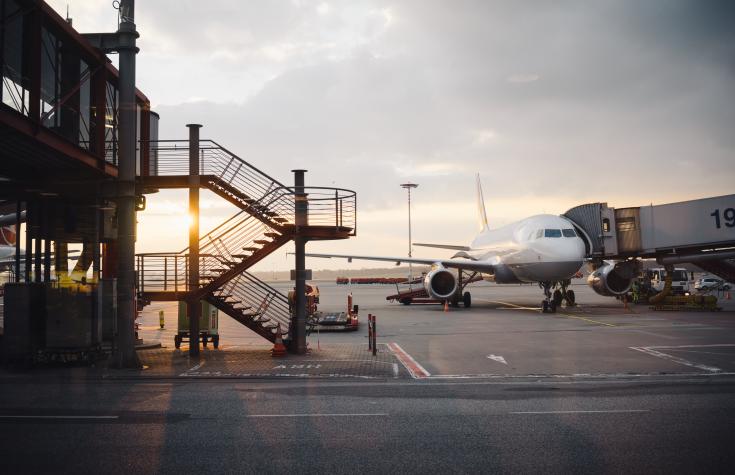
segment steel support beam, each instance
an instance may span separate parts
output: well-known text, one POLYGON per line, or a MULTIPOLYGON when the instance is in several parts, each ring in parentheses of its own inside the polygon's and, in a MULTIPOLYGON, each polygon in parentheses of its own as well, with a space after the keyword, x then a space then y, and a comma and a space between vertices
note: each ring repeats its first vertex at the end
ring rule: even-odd
POLYGON ((20 233, 22 218, 22 209, 21 202, 22 201, 18 200, 16 210, 15 236, 16 240, 15 245, 15 279, 14 279, 16 283, 19 283, 21 278, 20 272, 21 260, 21 249, 20 244, 21 240, 20 233))
POLYGON ((120 154, 118 179, 119 191, 117 208, 118 222, 118 328, 116 351, 113 364, 121 368, 139 368, 140 364, 135 349, 135 336, 134 323, 136 314, 135 285, 135 228, 136 222, 135 209, 136 149, 136 90, 135 86, 137 49, 136 42, 138 35, 134 21, 134 0, 120 0, 121 21, 117 34, 119 38, 119 95, 120 99, 119 140, 120 154))
POLYGON ((305 287, 307 275, 305 267, 305 246, 308 239, 300 234, 302 228, 308 226, 308 203, 304 188, 304 177, 306 170, 297 169, 291 171, 294 173, 295 227, 294 243, 295 247, 295 269, 293 273, 293 278, 295 282, 294 311, 292 317, 292 338, 288 348, 292 353, 301 354, 306 354, 306 306, 305 287))
POLYGON ((189 356, 199 356, 199 320, 201 312, 201 305, 196 291, 199 287, 199 190, 200 183, 199 150, 199 140, 200 124, 187 124, 189 131, 189 214, 190 218, 188 267, 189 273, 187 308, 187 313, 189 320, 189 331, 190 337, 189 356))

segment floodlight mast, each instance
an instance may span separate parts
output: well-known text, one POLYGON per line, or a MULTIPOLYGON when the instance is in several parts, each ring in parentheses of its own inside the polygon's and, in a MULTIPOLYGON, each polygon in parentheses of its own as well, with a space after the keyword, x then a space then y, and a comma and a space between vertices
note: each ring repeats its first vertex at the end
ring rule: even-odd
MULTIPOLYGON (((411 189, 417 188, 418 184, 408 182, 400 185, 403 188, 407 190, 408 194, 408 257, 411 258, 412 256, 412 251, 411 210, 411 189)), ((409 271, 408 276, 409 288, 411 288, 411 283, 413 279, 412 274, 412 265, 409 261, 409 271)))

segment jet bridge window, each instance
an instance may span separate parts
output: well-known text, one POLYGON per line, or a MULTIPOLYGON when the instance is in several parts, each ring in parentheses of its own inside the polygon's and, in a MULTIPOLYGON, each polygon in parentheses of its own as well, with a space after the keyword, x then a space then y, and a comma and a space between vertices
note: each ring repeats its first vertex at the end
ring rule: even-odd
POLYGON ((562 233, 561 230, 557 229, 545 229, 544 234, 545 237, 550 238, 558 238, 562 237, 562 233))
POLYGON ((575 229, 562 229, 562 233, 564 237, 576 237, 576 232, 573 230, 575 229))

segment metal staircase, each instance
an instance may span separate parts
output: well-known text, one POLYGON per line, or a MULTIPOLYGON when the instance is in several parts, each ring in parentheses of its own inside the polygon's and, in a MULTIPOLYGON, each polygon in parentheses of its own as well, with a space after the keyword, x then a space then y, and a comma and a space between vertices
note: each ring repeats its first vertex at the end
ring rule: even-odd
MULTIPOLYGON (((356 234, 356 201, 354 192, 337 188, 307 187, 306 193, 309 210, 307 225, 295 226, 295 203, 297 198, 293 189, 278 182, 212 141, 201 141, 200 146, 200 184, 239 207, 240 211, 200 239, 199 270, 199 287, 189 288, 188 249, 173 253, 149 253, 137 255, 138 285, 139 296, 146 303, 155 300, 169 301, 196 298, 206 300, 228 315, 270 341, 274 341, 277 325, 286 335, 290 334, 291 315, 288 297, 246 271, 251 267, 298 235, 312 239, 344 239, 356 234)), ((188 141, 162 141, 151 144, 154 167, 159 174, 140 178, 145 191, 163 188, 188 188, 188 141)))

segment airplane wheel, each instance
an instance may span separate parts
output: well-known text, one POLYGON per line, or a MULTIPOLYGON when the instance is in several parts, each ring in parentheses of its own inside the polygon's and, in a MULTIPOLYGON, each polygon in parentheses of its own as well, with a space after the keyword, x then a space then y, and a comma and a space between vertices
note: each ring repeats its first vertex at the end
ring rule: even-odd
POLYGON ((557 305, 555 300, 552 300, 549 305, 549 309, 551 313, 556 313, 557 305))
POLYGON ((202 334, 201 337, 203 349, 207 347, 207 341, 208 339, 206 334, 202 334))
POLYGON ((554 308, 560 305, 563 299, 562 294, 560 290, 555 290, 553 294, 552 301, 554 305, 554 308))
POLYGON ((542 301, 542 311, 543 313, 547 313, 549 310, 549 303, 547 300, 543 300, 545 301, 542 301))
POLYGON ((174 336, 174 340, 175 348, 178 349, 179 349, 181 345, 181 337, 180 335, 176 335, 174 336))
POLYGON ((471 306, 471 295, 469 292, 465 292, 463 295, 463 304, 465 308, 470 308, 471 306))
POLYGON ((219 345, 219 335, 214 335, 212 338, 213 342, 213 345, 215 349, 217 349, 219 345))
POLYGON ((575 294, 573 290, 568 290, 566 293, 566 299, 568 306, 574 306, 575 304, 575 294))
POLYGON ((412 301, 410 300, 412 299, 403 299, 405 300, 400 300, 400 304, 401 303, 404 305, 410 305, 412 301))

